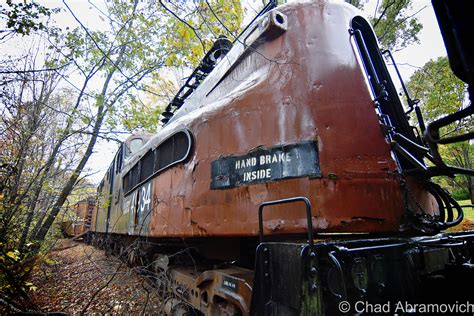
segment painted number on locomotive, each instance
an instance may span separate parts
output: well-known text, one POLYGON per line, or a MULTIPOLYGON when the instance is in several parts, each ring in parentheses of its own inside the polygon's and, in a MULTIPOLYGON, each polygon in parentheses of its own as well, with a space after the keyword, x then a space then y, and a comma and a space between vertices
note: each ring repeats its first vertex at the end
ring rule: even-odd
POLYGON ((223 157, 212 162, 211 167, 211 189, 224 189, 244 185, 272 181, 282 179, 307 176, 314 177, 321 176, 319 164, 319 160, 317 143, 312 141, 307 141, 298 143, 278 146, 270 148, 265 148, 261 147, 254 150, 243 156, 233 156, 223 157))
POLYGON ((128 233, 133 234, 137 232, 144 233, 146 228, 146 221, 150 218, 149 214, 152 208, 152 196, 153 188, 151 180, 150 182, 146 183, 139 187, 130 194, 124 198, 122 209, 122 214, 129 214, 128 233))
POLYGON ((149 182, 149 183, 142 186, 140 192, 140 201, 139 208, 140 213, 142 213, 146 211, 149 211, 151 203, 151 182, 149 182))

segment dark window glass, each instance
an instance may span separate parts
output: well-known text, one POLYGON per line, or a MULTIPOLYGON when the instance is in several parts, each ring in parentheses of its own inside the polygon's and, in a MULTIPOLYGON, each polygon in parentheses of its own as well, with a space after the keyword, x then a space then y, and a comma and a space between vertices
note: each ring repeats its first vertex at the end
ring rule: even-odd
POLYGON ((132 168, 131 173, 131 188, 135 187, 139 182, 139 163, 138 163, 132 168))
POLYGON ((131 173, 129 172, 124 176, 123 181, 123 188, 124 192, 128 192, 131 188, 130 183, 130 177, 131 173))
POLYGON ((181 160, 183 159, 188 152, 189 148, 190 145, 188 136, 183 132, 179 133, 178 133, 173 136, 174 142, 174 148, 173 159, 174 161, 181 160))
POLYGON ((97 191, 99 195, 102 191, 104 186, 104 178, 100 183, 97 191))
POLYGON ((123 185, 125 193, 129 192, 136 186, 147 179, 154 174, 186 159, 190 151, 191 143, 189 134, 185 132, 178 132, 167 139, 162 143, 153 151, 148 151, 132 169, 127 173, 123 179, 123 185))
POLYGON ((148 151, 141 159, 141 165, 140 182, 143 181, 149 177, 153 174, 154 158, 154 151, 148 151))
POLYGON ((156 170, 160 170, 171 164, 173 161, 173 137, 171 137, 161 144, 158 148, 158 166, 156 170))
POLYGON ((176 163, 185 159, 188 152, 189 152, 191 144, 187 133, 183 132, 179 132, 166 140, 158 146, 156 156, 155 171, 163 170, 171 165, 176 163))
POLYGON ((123 159, 123 144, 119 149, 116 160, 116 173, 119 173, 121 171, 123 159))

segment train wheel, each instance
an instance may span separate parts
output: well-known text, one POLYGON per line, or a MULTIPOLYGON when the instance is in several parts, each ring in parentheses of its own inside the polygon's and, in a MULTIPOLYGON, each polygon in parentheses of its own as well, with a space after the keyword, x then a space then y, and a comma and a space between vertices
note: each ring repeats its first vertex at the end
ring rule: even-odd
POLYGON ((192 307, 191 307, 186 303, 177 299, 173 298, 172 299, 168 299, 165 304, 165 311, 166 315, 173 316, 191 316, 196 315, 192 307))

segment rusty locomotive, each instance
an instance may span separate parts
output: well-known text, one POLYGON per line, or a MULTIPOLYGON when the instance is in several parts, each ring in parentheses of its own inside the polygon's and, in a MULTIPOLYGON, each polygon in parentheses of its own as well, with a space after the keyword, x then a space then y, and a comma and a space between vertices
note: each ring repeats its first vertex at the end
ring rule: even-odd
MULTIPOLYGON (((271 1, 233 43, 221 36, 163 113, 164 127, 154 135, 133 135, 122 144, 98 189, 100 199, 92 217, 89 240, 135 262, 150 266, 166 277, 168 287, 174 293, 167 302, 167 313, 174 315, 201 313, 209 315, 318 315, 354 312, 354 303, 429 302, 436 300, 462 300, 466 292, 454 290, 460 279, 473 281, 474 272, 474 232, 446 233, 442 231, 461 222, 463 210, 450 195, 430 180, 431 176, 473 171, 446 166, 438 155, 437 144, 470 138, 472 134, 457 136, 453 139, 440 139, 438 130, 441 126, 472 114, 472 106, 425 127, 418 114, 422 135, 409 124, 406 111, 421 113, 415 102, 406 94, 409 110, 405 109, 399 96, 372 28, 354 7, 344 2, 318 1, 286 4, 278 7, 271 1), (341 309, 341 303, 350 305, 348 310, 341 309), (442 293, 449 286, 450 294, 442 293)), ((473 78, 472 47, 465 32, 472 3, 433 0, 454 72, 469 84, 473 78)))
POLYGON ((90 229, 92 219, 92 215, 95 211, 95 206, 96 202, 94 197, 89 197, 75 203, 72 207, 68 207, 72 214, 68 214, 67 218, 63 218, 61 222, 60 227, 63 236, 68 237, 73 237, 77 238, 81 237, 87 233, 90 229))

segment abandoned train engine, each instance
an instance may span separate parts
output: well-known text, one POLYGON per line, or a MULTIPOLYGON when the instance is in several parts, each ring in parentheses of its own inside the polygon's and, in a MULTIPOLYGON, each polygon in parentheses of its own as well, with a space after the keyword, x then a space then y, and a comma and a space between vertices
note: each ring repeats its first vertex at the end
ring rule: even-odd
POLYGON ((462 210, 449 194, 429 180, 431 169, 424 163, 431 151, 410 125, 372 28, 357 9, 347 3, 319 0, 311 2, 286 4, 275 8, 269 4, 234 42, 221 36, 164 112, 164 127, 154 135, 133 135, 122 144, 99 188, 98 206, 92 217, 90 239, 114 252, 127 255, 129 260, 149 264, 168 276, 175 295, 168 302, 168 313, 177 314, 193 311, 207 314, 260 315, 337 314, 341 301, 423 301, 432 299, 440 286, 447 286, 461 275, 473 279, 473 233, 436 234, 462 221, 462 210))

